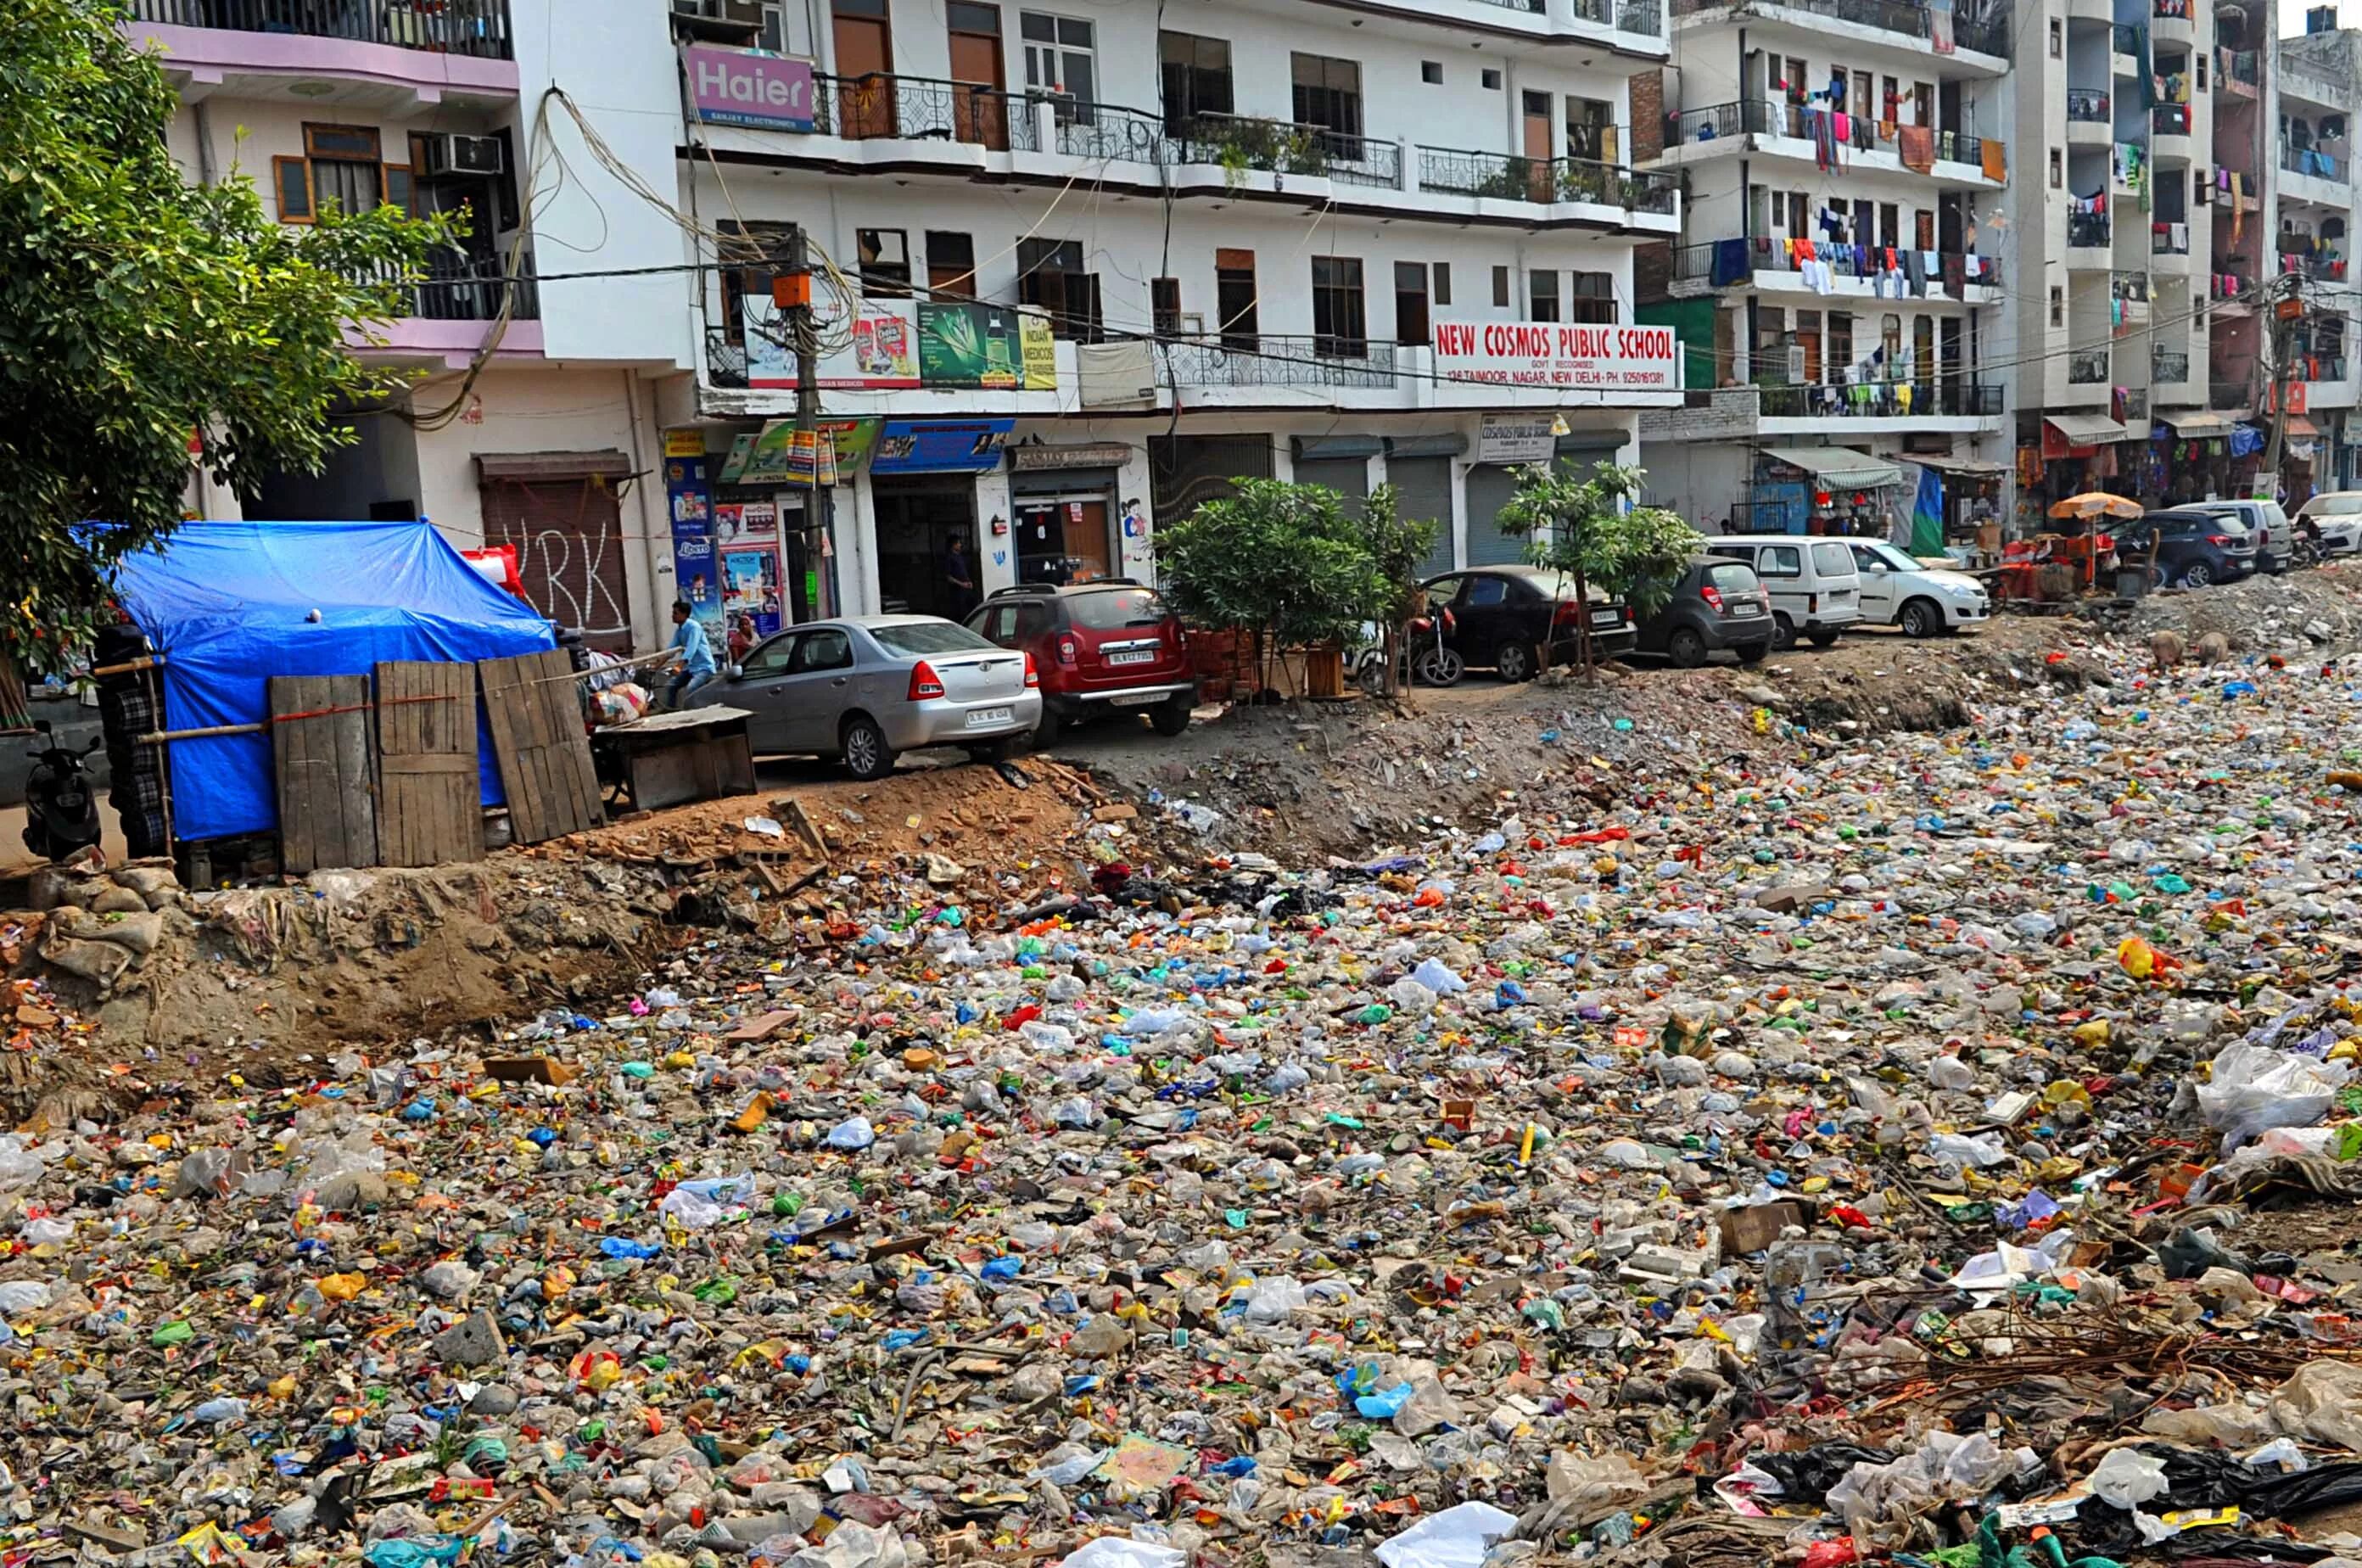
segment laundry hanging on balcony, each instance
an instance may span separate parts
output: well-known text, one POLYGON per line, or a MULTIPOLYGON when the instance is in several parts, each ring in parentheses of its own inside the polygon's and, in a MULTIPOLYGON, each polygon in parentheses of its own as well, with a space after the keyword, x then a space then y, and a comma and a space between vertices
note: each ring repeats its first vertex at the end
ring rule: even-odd
POLYGON ((1928 6, 1931 41, 1934 51, 1938 54, 1952 54, 1956 50, 1953 0, 1929 0, 1928 6))
POLYGON ((1907 168, 1920 173, 1931 173, 1935 158, 1934 134, 1932 128, 1922 127, 1904 127, 1899 128, 1896 138, 1900 160, 1907 168))

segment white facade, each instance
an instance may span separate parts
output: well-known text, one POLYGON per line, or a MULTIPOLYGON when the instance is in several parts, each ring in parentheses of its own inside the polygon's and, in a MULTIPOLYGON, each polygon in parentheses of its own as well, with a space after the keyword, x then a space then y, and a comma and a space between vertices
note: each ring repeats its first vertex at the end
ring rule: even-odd
POLYGON ((1970 498, 1993 490, 2007 451, 1996 326, 2014 278, 2002 218, 2006 189, 2028 176, 2008 139, 2006 22, 1964 6, 1946 16, 1899 0, 1676 4, 1677 67, 1665 72, 1663 149, 1652 166, 1687 177, 1683 230, 1659 285, 1686 337, 1709 347, 1712 387, 1692 381, 1686 408, 1643 415, 1641 432, 1651 495, 1708 529, 1846 526, 1884 532, 1910 517, 1918 462, 1939 469, 1957 500, 1947 515, 1972 534, 1970 498), (1783 455, 1827 447, 1846 453, 1808 469, 1783 455))
POLYGON ((2362 69, 2356 31, 2328 29, 2282 40, 2271 77, 2277 159, 2269 255, 2284 288, 2294 288, 2306 314, 2288 330, 2286 356, 2266 366, 2266 381, 2286 386, 2292 418, 2282 477, 2292 491, 2353 488, 2362 478, 2362 423, 2352 413, 2362 387, 2362 358, 2356 355, 2356 328, 2362 326, 2352 271, 2355 198, 2352 123, 2357 102, 2356 69, 2362 69))

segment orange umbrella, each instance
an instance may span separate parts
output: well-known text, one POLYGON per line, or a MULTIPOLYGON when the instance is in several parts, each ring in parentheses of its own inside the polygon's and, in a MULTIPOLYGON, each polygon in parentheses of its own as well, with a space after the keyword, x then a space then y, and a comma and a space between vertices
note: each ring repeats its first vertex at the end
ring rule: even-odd
POLYGON ((2070 497, 2054 503, 2047 513, 2052 519, 2089 519, 2105 516, 2128 520, 2136 519, 2143 515, 2144 509, 2137 502, 2108 492, 2092 491, 2070 497))

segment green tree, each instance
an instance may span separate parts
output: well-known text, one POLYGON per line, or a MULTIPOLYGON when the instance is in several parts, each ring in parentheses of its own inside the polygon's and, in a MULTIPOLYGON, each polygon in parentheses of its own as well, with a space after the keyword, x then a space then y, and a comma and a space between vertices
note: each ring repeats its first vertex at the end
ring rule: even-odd
POLYGON ((1419 570, 1428 559, 1441 524, 1436 519, 1406 519, 1399 514, 1398 493, 1390 483, 1373 491, 1365 502, 1360 522, 1361 534, 1375 562, 1385 597, 1375 618, 1381 623, 1384 657, 1384 689, 1388 696, 1399 695, 1400 653, 1407 623, 1425 607, 1419 589, 1419 570))
POLYGON ((1204 502, 1184 520, 1159 531, 1155 545, 1161 591, 1183 617, 1206 627, 1248 633, 1255 638, 1260 661, 1283 647, 1343 640, 1385 612, 1392 592, 1369 542, 1336 491, 1321 486, 1269 480, 1241 480, 1235 496, 1204 502))
MULTIPOLYGON (((1532 536, 1529 560, 1573 576, 1579 599, 1586 602, 1592 586, 1625 602, 1638 619, 1663 609, 1703 537, 1677 514, 1664 509, 1628 504, 1639 488, 1642 469, 1601 462, 1584 479, 1571 467, 1529 466, 1498 520, 1504 532, 1532 536)), ((1595 668, 1588 610, 1576 620, 1578 659, 1586 675, 1595 668)))
POLYGON ((206 189, 189 184, 165 145, 177 98, 158 61, 119 32, 120 9, 101 0, 0 0, 0 655, 34 672, 54 669, 89 634, 114 563, 168 536, 180 521, 193 440, 214 479, 243 491, 272 470, 318 471, 331 445, 352 437, 329 416, 382 394, 403 377, 350 357, 347 326, 371 339, 368 325, 409 313, 403 283, 421 275, 426 254, 451 236, 441 221, 414 221, 390 207, 359 215, 324 211, 315 226, 286 226, 270 220, 250 180, 236 174, 206 189))

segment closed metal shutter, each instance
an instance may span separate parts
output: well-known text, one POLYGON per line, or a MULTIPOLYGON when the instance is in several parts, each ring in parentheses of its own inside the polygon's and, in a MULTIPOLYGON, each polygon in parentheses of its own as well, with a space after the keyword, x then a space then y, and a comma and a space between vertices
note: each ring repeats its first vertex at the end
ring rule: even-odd
POLYGON ((1439 525, 1434 545, 1418 574, 1423 579, 1450 571, 1454 569, 1450 458, 1389 458, 1386 477, 1397 492, 1397 514, 1403 518, 1435 519, 1439 525))
POLYGON ((1516 489, 1518 470, 1507 467, 1487 464, 1470 467, 1465 480, 1468 561, 1469 566, 1522 564, 1528 559, 1529 536, 1505 535, 1498 525, 1498 513, 1509 502, 1516 489))
POLYGON ((564 627, 580 627, 587 646, 611 651, 629 650, 633 636, 618 501, 613 483, 602 474, 587 473, 569 476, 484 478, 480 491, 486 544, 514 546, 525 594, 535 609, 564 627))
POLYGON ((1358 516, 1368 491, 1366 458, 1297 460, 1295 466, 1296 482, 1320 485, 1337 491, 1346 500, 1348 513, 1358 516))

